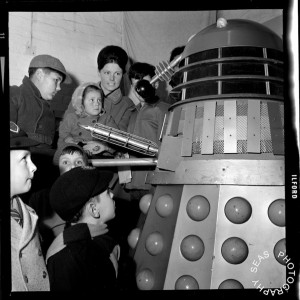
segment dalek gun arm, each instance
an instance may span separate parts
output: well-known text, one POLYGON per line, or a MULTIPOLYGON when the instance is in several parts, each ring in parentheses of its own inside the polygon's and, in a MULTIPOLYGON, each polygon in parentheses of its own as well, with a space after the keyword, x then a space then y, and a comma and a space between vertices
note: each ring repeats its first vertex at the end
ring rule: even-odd
POLYGON ((113 158, 115 159, 90 159, 89 162, 95 167, 132 167, 136 166, 141 167, 151 167, 149 166, 156 167, 157 165, 157 158, 125 158, 117 159, 113 158))
POLYGON ((142 79, 137 82, 135 87, 135 91, 147 102, 146 98, 147 99, 152 99, 155 95, 155 89, 153 86, 154 83, 159 80, 169 82, 174 74, 175 72, 174 67, 178 64, 181 59, 181 55, 169 63, 164 61, 160 62, 155 71, 156 75, 152 78, 150 82, 147 80, 142 79))
POLYGON ((156 156, 158 153, 158 145, 150 140, 128 133, 96 122, 94 126, 90 126, 79 124, 79 126, 91 132, 91 136, 97 139, 123 147, 130 150, 144 154, 150 156, 156 156))

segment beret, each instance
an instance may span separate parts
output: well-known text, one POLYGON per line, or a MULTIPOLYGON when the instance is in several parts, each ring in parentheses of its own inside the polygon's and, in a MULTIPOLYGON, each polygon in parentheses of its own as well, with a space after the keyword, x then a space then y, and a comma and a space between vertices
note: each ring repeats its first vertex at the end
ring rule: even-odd
POLYGON ((49 194, 50 204, 55 212, 65 221, 70 221, 83 207, 91 198, 104 192, 108 187, 114 173, 107 170, 102 170, 92 167, 76 167, 59 176, 52 186, 49 194))

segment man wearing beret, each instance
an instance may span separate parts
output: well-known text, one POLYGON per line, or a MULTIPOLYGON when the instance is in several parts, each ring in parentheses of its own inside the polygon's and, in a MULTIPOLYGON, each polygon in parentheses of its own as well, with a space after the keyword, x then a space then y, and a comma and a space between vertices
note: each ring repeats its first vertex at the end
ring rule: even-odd
POLYGON ((47 252, 46 261, 49 274, 51 291, 67 291, 98 292, 104 290, 115 290, 117 287, 117 277, 119 253, 119 247, 116 243, 108 234, 107 222, 115 217, 115 204, 112 198, 112 194, 109 189, 109 184, 113 177, 114 172, 101 170, 91 167, 76 167, 61 175, 54 183, 50 191, 50 203, 53 209, 67 224, 63 232, 56 237, 47 252))
POLYGON ((61 83, 67 84, 71 83, 71 79, 60 60, 50 55, 43 54, 36 56, 31 60, 28 71, 28 76, 24 76, 21 86, 10 86, 10 120, 14 122, 27 133, 28 137, 39 142, 39 145, 33 147, 31 152, 38 169, 37 175, 34 181, 33 190, 37 185, 39 190, 45 187, 44 182, 45 173, 44 169, 48 169, 48 177, 53 174, 49 172, 52 167, 52 158, 54 153, 53 144, 56 129, 55 116, 50 104, 56 93, 61 90, 61 83))
POLYGON ((38 217, 33 209, 25 204, 21 199, 19 195, 27 192, 31 187, 31 183, 35 173, 36 167, 31 160, 30 147, 36 146, 38 142, 28 138, 25 132, 18 127, 14 122, 10 122, 10 187, 11 209, 11 258, 12 274, 11 287, 12 291, 49 291, 49 279, 45 263, 40 244, 39 235, 37 229, 37 223, 38 217))

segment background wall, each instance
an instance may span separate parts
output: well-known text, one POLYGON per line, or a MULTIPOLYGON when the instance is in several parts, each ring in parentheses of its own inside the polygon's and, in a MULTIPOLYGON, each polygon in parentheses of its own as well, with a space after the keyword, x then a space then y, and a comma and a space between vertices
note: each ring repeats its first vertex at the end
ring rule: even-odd
MULTIPOLYGON (((177 46, 185 45, 189 37, 216 21, 218 17, 250 19, 265 24, 281 36, 283 32, 282 25, 282 10, 276 9, 256 10, 173 11, 144 11, 112 12, 9 12, 9 75, 10 85, 19 85, 27 72, 30 61, 36 55, 46 53, 57 57, 62 61, 73 80, 73 85, 63 85, 63 89, 53 98, 52 105, 58 117, 62 115, 68 104, 73 91, 77 85, 85 81, 99 81, 97 66, 97 55, 104 46, 111 44, 123 47, 133 61, 143 61, 156 65, 160 62, 168 60, 172 49, 177 46)), ((165 83, 162 83, 159 94, 164 99, 166 95, 165 83)), ((128 90, 128 83, 125 76, 124 91, 128 90)))

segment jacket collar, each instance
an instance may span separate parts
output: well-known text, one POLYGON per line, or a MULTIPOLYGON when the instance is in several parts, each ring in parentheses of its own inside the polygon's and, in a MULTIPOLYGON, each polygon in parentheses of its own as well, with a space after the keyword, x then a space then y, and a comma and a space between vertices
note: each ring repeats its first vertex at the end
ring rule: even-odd
POLYGON ((36 96, 41 99, 43 99, 39 90, 35 85, 30 79, 28 76, 24 76, 22 83, 23 83, 25 87, 31 90, 35 95, 36 96))
MULTIPOLYGON (((12 207, 15 207, 17 201, 19 204, 19 210, 20 208, 22 213, 23 219, 23 227, 22 229, 19 225, 14 227, 18 230, 18 231, 20 235, 19 244, 19 249, 21 250, 31 241, 34 236, 36 232, 36 229, 38 217, 33 209, 25 204, 18 195, 11 200, 12 202, 13 200, 12 207)), ((17 224, 15 220, 12 217, 10 221, 17 224)), ((12 235, 15 234, 12 231, 12 235)))
POLYGON ((81 223, 73 225, 67 228, 56 237, 48 249, 46 256, 46 264, 49 257, 50 257, 61 250, 66 247, 67 244, 72 242, 86 239, 90 239, 96 236, 102 235, 108 232, 107 226, 106 224, 100 225, 95 225, 87 223, 81 223))
MULTIPOLYGON (((117 88, 117 89, 106 95, 104 95, 104 99, 106 99, 114 103, 115 104, 119 103, 122 99, 122 95, 123 96, 120 88, 117 88)), ((99 82, 99 85, 101 89, 101 82, 99 82)))

